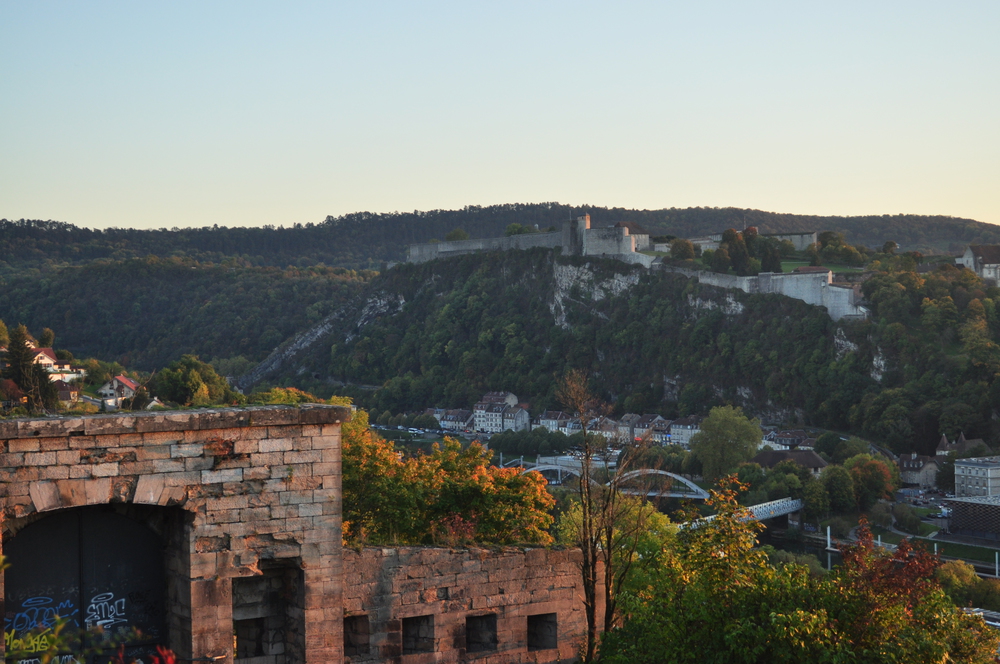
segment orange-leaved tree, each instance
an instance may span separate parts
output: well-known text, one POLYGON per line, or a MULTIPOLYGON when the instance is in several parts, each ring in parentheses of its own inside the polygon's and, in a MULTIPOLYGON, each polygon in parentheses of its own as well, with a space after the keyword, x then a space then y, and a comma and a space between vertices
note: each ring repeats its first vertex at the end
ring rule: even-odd
POLYGON ((344 425, 342 440, 344 537, 349 544, 460 544, 483 543, 504 544, 523 543, 546 544, 552 541, 547 531, 553 520, 548 511, 555 502, 547 491, 545 480, 537 473, 520 474, 520 469, 502 469, 489 464, 491 453, 475 442, 464 449, 456 440, 446 439, 443 445, 436 445, 431 453, 407 457, 369 430, 367 413, 358 410, 351 422, 344 425))

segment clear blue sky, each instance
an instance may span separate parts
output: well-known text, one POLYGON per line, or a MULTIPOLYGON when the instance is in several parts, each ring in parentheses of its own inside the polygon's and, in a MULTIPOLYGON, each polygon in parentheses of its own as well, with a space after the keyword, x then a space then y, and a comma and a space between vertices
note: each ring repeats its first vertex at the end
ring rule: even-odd
POLYGON ((545 201, 638 208, 732 206, 815 214, 947 213, 1000 224, 1000 2, 544 2, 163 2, 9 2, 0 3, 0 217, 54 219, 92 227, 153 227, 306 223, 357 210, 386 211, 545 201))

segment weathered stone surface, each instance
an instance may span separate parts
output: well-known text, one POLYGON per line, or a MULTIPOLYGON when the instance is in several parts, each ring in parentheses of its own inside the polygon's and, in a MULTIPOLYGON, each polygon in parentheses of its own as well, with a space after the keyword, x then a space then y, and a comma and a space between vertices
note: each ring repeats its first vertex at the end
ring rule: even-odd
MULTIPOLYGON (((288 653, 296 653, 296 662, 337 662, 342 660, 340 577, 340 517, 325 510, 331 496, 299 487, 303 482, 340 484, 339 467, 327 464, 316 474, 312 467, 317 458, 309 454, 285 465, 282 454, 299 451, 294 442, 304 438, 298 409, 284 407, 103 415, 68 419, 25 419, 0 422, 0 508, 12 533, 24 526, 11 521, 37 513, 78 506, 123 503, 181 509, 188 514, 182 540, 171 544, 168 555, 173 596, 184 605, 170 608, 172 648, 184 659, 232 655, 233 637, 231 579, 261 575, 260 561, 286 561, 283 575, 308 573, 304 589, 305 605, 287 607, 298 627, 290 623, 272 633, 289 636, 288 653), (270 480, 276 461, 284 478, 292 467, 293 478, 279 480, 281 491, 270 491, 264 480, 270 480), (295 503, 283 507, 282 494, 294 491, 295 503), (261 446, 278 450, 272 455, 254 454, 261 446), (272 515, 271 508, 287 509, 287 514, 272 515), (336 546, 319 546, 316 542, 336 542, 336 546)), ((321 407, 309 410, 310 436, 320 427, 339 440, 339 425, 329 425, 349 415, 349 408, 321 407)))
POLYGON ((483 637, 483 625, 494 631, 495 649, 475 652, 474 659, 491 664, 533 662, 575 662, 586 630, 578 558, 561 551, 510 548, 499 551, 406 547, 395 549, 344 550, 343 603, 350 615, 368 617, 369 652, 351 654, 351 662, 385 662, 405 653, 407 620, 420 616, 431 616, 434 653, 407 655, 406 662, 430 656, 438 663, 462 662, 474 655, 466 652, 468 618, 490 618, 475 623, 475 638, 483 637), (557 638, 552 639, 553 647, 529 650, 529 638, 538 641, 537 633, 529 634, 529 617, 554 615, 557 638), (546 578, 545 586, 540 588, 536 578, 546 578))
POLYGON ((0 505, 6 533, 15 533, 43 512, 88 505, 116 504, 128 514, 157 514, 177 525, 167 546, 171 646, 184 661, 233 654, 233 637, 262 621, 272 638, 263 659, 272 664, 344 662, 343 608, 370 621, 368 654, 353 652, 347 662, 387 661, 405 655, 410 664, 450 663, 472 659, 488 664, 572 662, 585 629, 578 571, 579 552, 509 549, 498 551, 482 549, 391 548, 350 551, 343 560, 340 514, 340 423, 351 418, 350 408, 329 406, 277 407, 104 415, 69 419, 13 420, 0 422, 0 505), (558 637, 552 648, 528 649, 528 617, 552 616, 558 637), (466 619, 473 616, 476 643, 491 644, 495 629, 496 649, 467 653, 466 619), (409 619, 424 617, 416 634, 402 632, 409 619), (416 638, 434 651, 407 654, 416 638))

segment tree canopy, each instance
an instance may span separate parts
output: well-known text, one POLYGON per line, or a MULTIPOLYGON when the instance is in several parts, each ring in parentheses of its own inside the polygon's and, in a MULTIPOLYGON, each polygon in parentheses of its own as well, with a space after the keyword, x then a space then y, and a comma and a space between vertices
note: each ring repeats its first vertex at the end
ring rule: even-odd
POLYGON ((713 481, 733 471, 742 463, 752 458, 760 444, 762 435, 759 421, 750 419, 744 416, 741 408, 728 405, 713 408, 700 425, 700 431, 691 438, 691 450, 701 461, 705 478, 713 481))
POLYGON ((680 531, 675 546, 663 546, 644 587, 633 590, 624 601, 626 616, 619 627, 606 635, 601 648, 601 660, 610 664, 798 662, 850 662, 892 663, 921 661, 992 662, 1000 641, 1000 635, 982 621, 957 609, 932 576, 938 559, 903 542, 893 554, 875 546, 867 526, 860 529, 858 543, 842 550, 844 563, 829 574, 817 576, 798 564, 770 565, 766 552, 756 547, 759 522, 742 518, 736 500, 739 486, 726 481, 711 497, 717 516, 680 531))

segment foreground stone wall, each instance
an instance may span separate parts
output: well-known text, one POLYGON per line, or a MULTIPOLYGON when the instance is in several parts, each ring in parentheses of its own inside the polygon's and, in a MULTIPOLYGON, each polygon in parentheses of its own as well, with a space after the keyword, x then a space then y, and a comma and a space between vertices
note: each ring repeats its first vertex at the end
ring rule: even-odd
POLYGON ((567 662, 576 660, 586 629, 579 567, 581 556, 580 550, 506 549, 495 551, 480 549, 459 550, 409 547, 344 550, 344 599, 346 657, 352 662, 398 661, 404 655, 407 663, 477 661, 487 664, 530 662, 567 662))
MULTIPOLYGON (((233 662, 234 626, 239 641, 241 625, 244 640, 261 637, 250 630, 272 618, 285 626, 276 637, 289 643, 256 642, 250 650, 267 656, 254 662, 274 664, 297 661, 319 664, 340 661, 342 655, 340 477, 340 423, 350 417, 350 408, 318 406, 301 408, 275 407, 0 421, 0 508, 5 542, 49 513, 101 505, 113 505, 154 525, 160 524, 167 553, 168 643, 184 660, 222 656, 221 662, 233 662), (286 588, 282 607, 234 624, 233 579, 268 576, 270 584, 286 588)), ((252 614, 237 601, 237 609, 252 614)))

